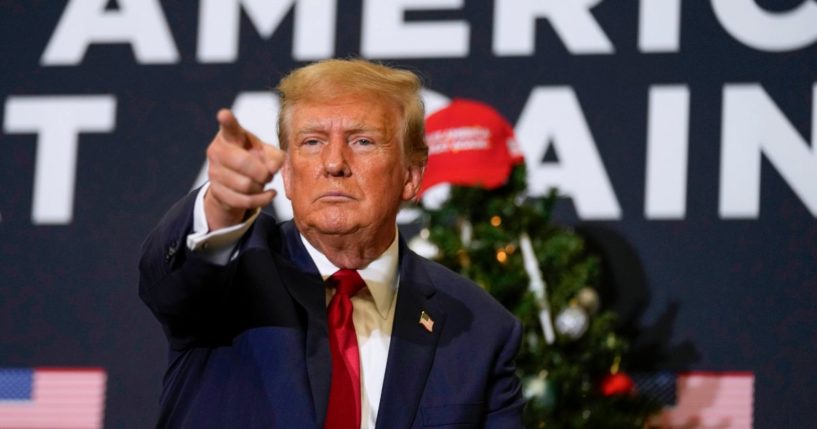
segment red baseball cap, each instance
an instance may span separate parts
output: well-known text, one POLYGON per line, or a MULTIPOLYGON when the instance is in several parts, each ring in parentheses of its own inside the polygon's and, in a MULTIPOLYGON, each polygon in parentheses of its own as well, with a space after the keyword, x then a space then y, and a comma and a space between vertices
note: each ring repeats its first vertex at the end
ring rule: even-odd
POLYGON ((512 167, 525 162, 518 146, 513 129, 506 119, 490 106, 478 101, 456 98, 446 107, 429 116, 425 123, 425 136, 429 151, 428 162, 420 189, 420 195, 429 188, 440 183, 449 183, 454 185, 475 186, 491 189, 501 186, 507 181, 512 167))

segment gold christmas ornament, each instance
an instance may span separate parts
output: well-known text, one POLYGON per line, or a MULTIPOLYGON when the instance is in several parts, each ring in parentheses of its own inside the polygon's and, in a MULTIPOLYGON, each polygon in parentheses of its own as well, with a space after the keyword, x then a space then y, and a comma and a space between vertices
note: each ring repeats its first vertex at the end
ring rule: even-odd
POLYGON ((470 267, 471 261, 470 262, 470 257, 467 252, 463 249, 461 249, 457 251, 458 260, 461 266, 466 268, 470 267))
POLYGON ((585 309, 588 313, 592 315, 596 313, 600 306, 600 300, 597 292, 593 288, 589 287, 585 287, 580 289, 576 296, 576 300, 581 307, 585 309))
POLYGON ((491 225, 495 227, 499 227, 501 225, 502 221, 501 217, 497 215, 495 215, 491 217, 490 221, 491 225))
POLYGON ((613 350, 618 345, 618 341, 615 335, 611 332, 612 333, 608 333, 607 338, 606 336, 605 344, 607 348, 613 350))

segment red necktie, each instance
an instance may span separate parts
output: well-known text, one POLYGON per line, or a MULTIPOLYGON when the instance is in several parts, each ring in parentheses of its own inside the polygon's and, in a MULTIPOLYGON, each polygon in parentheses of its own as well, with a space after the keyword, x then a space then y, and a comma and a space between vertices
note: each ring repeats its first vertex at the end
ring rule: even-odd
POLYGON ((325 429, 360 429, 361 419, 360 361, 358 345, 352 317, 353 307, 350 298, 366 285, 356 270, 341 269, 327 279, 328 286, 336 288, 336 292, 330 301, 328 308, 328 327, 331 353, 332 357, 332 376, 328 408, 325 429))

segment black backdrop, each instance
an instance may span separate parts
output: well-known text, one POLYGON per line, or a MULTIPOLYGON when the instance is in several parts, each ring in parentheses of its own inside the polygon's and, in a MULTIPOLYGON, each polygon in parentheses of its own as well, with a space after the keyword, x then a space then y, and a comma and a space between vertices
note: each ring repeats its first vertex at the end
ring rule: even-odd
MULTIPOLYGON (((815 406, 817 335, 817 206, 817 179, 817 137, 814 92, 817 68, 817 38, 803 25, 803 41, 776 48, 753 46, 728 32, 713 7, 722 0, 681 2, 678 41, 663 48, 640 45, 639 13, 662 2, 587 2, 590 17, 607 38, 612 49, 570 47, 566 35, 547 19, 536 20, 534 46, 521 56, 493 46, 498 8, 514 9, 513 2, 448 1, 439 11, 416 5, 401 16, 410 23, 459 21, 469 27, 466 51, 409 55, 397 48, 389 55, 361 51, 364 30, 363 9, 374 1, 337 1, 331 56, 376 56, 421 72, 431 90, 449 97, 475 98, 491 104, 515 124, 531 171, 548 172, 568 162, 570 139, 521 129, 520 119, 535 90, 574 93, 611 190, 596 189, 560 201, 557 221, 577 226, 606 257, 608 280, 603 295, 642 337, 643 367, 677 370, 752 371, 755 375, 755 427, 763 428, 800 427, 817 419, 815 406), (688 152, 683 211, 664 217, 647 214, 648 129, 651 91, 658 85, 675 85, 688 93, 688 152), (722 163, 739 151, 724 153, 724 140, 743 129, 755 130, 766 152, 787 153, 796 161, 774 162, 769 155, 740 165, 738 171, 760 171, 759 183, 741 182, 740 193, 722 189, 727 176, 722 163), (768 101, 756 118, 728 124, 724 98, 741 84, 754 85, 768 101), (578 210, 576 201, 611 192, 621 210, 578 210), (758 210, 736 215, 720 202, 729 191, 741 201, 759 193, 758 210), (797 139, 783 135, 783 122, 791 125, 797 139), (786 174, 803 170, 796 180, 786 174)), ((160 327, 136 296, 139 244, 168 206, 193 187, 204 160, 203 151, 217 127, 213 118, 218 108, 232 105, 239 93, 269 90, 286 71, 304 62, 292 54, 297 12, 289 11, 269 38, 258 34, 247 11, 240 14, 240 43, 236 60, 211 62, 197 60, 198 2, 160 2, 178 59, 138 61, 130 43, 97 39, 70 65, 42 58, 68 5, 99 10, 97 15, 111 17, 140 2, 110 1, 0 1, 2 132, 0 142, 0 366, 101 366, 109 372, 106 427, 149 427, 155 417, 166 350, 160 327), (75 183, 70 216, 34 216, 37 150, 44 151, 45 133, 24 129, 20 101, 36 96, 48 103, 56 96, 92 97, 102 95, 113 101, 113 123, 102 131, 81 132, 77 138, 75 183)), ((803 12, 817 5, 813 0, 734 1, 769 18, 803 12)), ((573 171, 573 184, 600 175, 590 162, 573 171)), ((44 111, 25 117, 56 124, 72 115, 44 111)), ((544 110, 529 111, 533 123, 559 123, 544 110)), ((57 166, 66 164, 65 156, 42 164, 61 182, 57 166)), ((757 28, 758 37, 774 39, 780 28, 757 28)), ((747 96, 730 105, 731 113, 755 99, 747 96)), ((657 128, 655 141, 678 138, 657 128)), ((69 146, 65 136, 51 137, 52 144, 69 146)), ((43 190, 46 200, 58 198, 54 187, 43 190)), ((553 4, 543 0, 517 4, 553 4)), ((672 28, 671 20, 657 27, 672 28)))

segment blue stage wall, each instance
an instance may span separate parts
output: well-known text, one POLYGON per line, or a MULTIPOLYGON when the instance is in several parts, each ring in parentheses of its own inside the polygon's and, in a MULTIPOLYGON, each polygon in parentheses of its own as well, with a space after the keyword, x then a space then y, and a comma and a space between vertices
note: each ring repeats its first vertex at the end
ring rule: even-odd
POLYGON ((817 420, 813 399, 817 391, 817 220, 817 2, 810 0, 646 0, 625 2, 593 0, 397 1, 239 1, 161 2, 154 0, 5 1, 0 4, 2 129, 0 149, 0 367, 102 367, 109 373, 105 427, 144 428, 154 421, 166 353, 161 328, 137 298, 137 264, 141 241, 167 208, 197 183, 204 161, 204 150, 217 128, 214 116, 219 107, 233 107, 245 123, 263 136, 273 136, 276 99, 269 91, 287 70, 316 58, 358 56, 386 61, 418 71, 426 79, 429 107, 439 107, 452 97, 473 98, 493 105, 512 122, 527 160, 532 194, 557 185, 566 197, 558 205, 557 220, 586 234, 607 263, 607 303, 618 309, 636 334, 646 369, 748 371, 755 373, 755 428, 798 427, 817 420))

